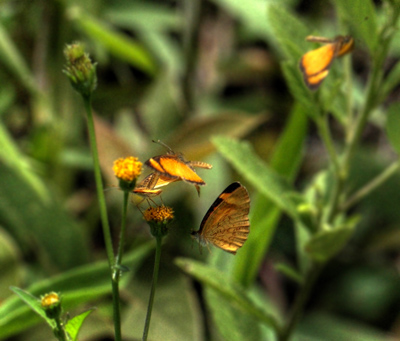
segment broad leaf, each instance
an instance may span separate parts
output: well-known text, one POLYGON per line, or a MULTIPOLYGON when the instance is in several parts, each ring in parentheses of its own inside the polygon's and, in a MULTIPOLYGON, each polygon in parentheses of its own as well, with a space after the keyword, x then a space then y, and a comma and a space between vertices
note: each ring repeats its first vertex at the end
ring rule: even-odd
POLYGON ((334 0, 340 17, 345 19, 347 22, 354 30, 360 38, 362 38, 372 54, 374 54, 378 43, 378 31, 376 15, 376 10, 371 0, 352 0, 351 4, 346 0, 334 0))
POLYGON ((93 309, 86 311, 76 316, 69 320, 65 327, 65 329, 68 333, 72 339, 72 341, 76 341, 80 328, 81 328, 84 321, 88 316, 89 314, 93 312, 93 309))

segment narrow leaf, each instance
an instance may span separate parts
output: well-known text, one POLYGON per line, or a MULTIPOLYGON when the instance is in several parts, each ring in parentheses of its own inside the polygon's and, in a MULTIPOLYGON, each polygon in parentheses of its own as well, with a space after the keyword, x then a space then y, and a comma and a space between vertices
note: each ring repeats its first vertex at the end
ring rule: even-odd
POLYGON ((36 297, 32 295, 28 292, 22 289, 15 287, 11 287, 10 289, 17 295, 34 311, 45 320, 49 324, 51 328, 55 328, 55 322, 47 317, 45 312, 43 308, 41 307, 40 300, 36 297))
POLYGON ((297 212, 295 206, 288 197, 288 194, 293 191, 290 185, 255 154, 249 143, 224 137, 215 137, 212 141, 223 155, 235 168, 239 172, 256 188, 264 195, 269 198, 278 206, 294 219, 297 219, 297 212))
MULTIPOLYGON (((252 203, 250 220, 251 224, 251 232, 246 242, 236 257, 233 272, 233 278, 239 283, 246 287, 251 286, 256 277, 262 261, 267 252, 275 231, 276 226, 281 216, 281 209, 275 205, 273 201, 262 193, 258 193, 252 203)), ((271 167, 280 174, 292 182, 296 175, 302 159, 303 142, 306 134, 308 120, 305 108, 297 103, 293 109, 284 131, 281 136, 274 150, 271 160, 271 167)))
POLYGON ((111 53, 134 66, 151 75, 155 73, 157 67, 151 56, 149 54, 147 50, 137 42, 130 38, 105 25, 106 24, 86 14, 80 9, 75 9, 71 15, 78 27, 89 36, 97 41, 102 43, 111 53))
POLYGON ((183 258, 179 258, 174 261, 181 269, 206 285, 214 289, 237 306, 239 308, 250 314, 275 330, 278 330, 279 326, 278 322, 275 316, 264 311, 254 304, 248 296, 244 288, 232 282, 228 281, 225 275, 216 269, 199 262, 183 258))

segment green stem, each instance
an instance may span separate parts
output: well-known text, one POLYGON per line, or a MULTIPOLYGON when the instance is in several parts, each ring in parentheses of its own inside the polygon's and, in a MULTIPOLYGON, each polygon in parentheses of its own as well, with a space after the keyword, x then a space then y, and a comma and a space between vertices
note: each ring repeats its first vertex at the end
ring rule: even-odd
POLYGON ((400 168, 400 161, 398 160, 388 167, 380 174, 367 184, 359 190, 351 197, 344 204, 341 208, 342 211, 345 211, 352 207, 355 204, 379 187, 398 171, 400 168))
POLYGON ((298 293, 291 311, 289 319, 278 337, 278 341, 287 341, 290 337, 294 330, 301 316, 304 309, 305 304, 307 301, 314 285, 323 267, 323 264, 314 264, 310 269, 303 285, 298 293))
POLYGON ((340 175, 340 166, 338 160, 337 154, 335 149, 327 121, 327 115, 318 115, 316 122, 320 136, 322 139, 329 154, 331 160, 333 164, 335 172, 339 177, 340 175))
POLYGON ((159 235, 156 235, 156 251, 154 267, 152 285, 149 300, 147 312, 144 329, 142 340, 142 341, 146 341, 148 337, 148 335, 150 323, 152 311, 154 299, 157 281, 158 279, 159 268, 161 256, 161 245, 162 237, 159 233, 159 235))
POLYGON ((185 27, 183 39, 184 43, 184 61, 185 63, 182 77, 181 86, 184 114, 192 114, 195 109, 195 96, 196 74, 196 67, 198 58, 199 38, 199 34, 202 10, 201 9, 202 0, 192 0, 190 1, 183 1, 183 9, 185 21, 185 27))
POLYGON ((94 122, 91 105, 91 96, 83 96, 86 113, 89 136, 93 160, 96 186, 99 204, 100 213, 102 224, 103 234, 106 250, 111 275, 112 295, 113 299, 114 315, 115 341, 121 341, 119 313, 119 296, 118 283, 113 279, 115 261, 110 228, 108 218, 105 198, 104 193, 104 188, 102 180, 95 131, 94 122), (117 310, 118 314, 116 315, 117 310))
POLYGON ((127 207, 128 209, 129 195, 130 194, 128 191, 124 191, 124 198, 123 205, 122 220, 121 225, 120 238, 117 255, 116 261, 116 265, 117 267, 121 265, 122 261, 123 253, 125 242, 126 227, 127 207))
POLYGON ((69 338, 67 333, 68 332, 66 332, 60 317, 58 317, 53 320, 56 322, 56 326, 54 330, 54 332, 56 336, 59 341, 66 341, 70 340, 70 336, 69 338))
POLYGON ((121 267, 124 247, 125 243, 126 225, 127 210, 128 206, 129 193, 128 191, 124 191, 123 209, 119 243, 116 260, 113 269, 112 283, 113 287, 113 295, 115 298, 115 303, 113 307, 114 319, 116 340, 117 338, 117 334, 120 340, 121 338, 121 323, 120 306, 119 287, 119 283, 121 272, 121 267))

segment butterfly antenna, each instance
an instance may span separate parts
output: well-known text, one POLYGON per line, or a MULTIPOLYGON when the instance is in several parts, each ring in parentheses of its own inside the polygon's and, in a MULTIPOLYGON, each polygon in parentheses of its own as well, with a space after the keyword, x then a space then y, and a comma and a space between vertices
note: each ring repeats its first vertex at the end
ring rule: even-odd
POLYGON ((172 149, 166 144, 162 141, 160 140, 154 141, 156 140, 152 140, 153 143, 157 143, 165 147, 170 153, 174 153, 172 149))

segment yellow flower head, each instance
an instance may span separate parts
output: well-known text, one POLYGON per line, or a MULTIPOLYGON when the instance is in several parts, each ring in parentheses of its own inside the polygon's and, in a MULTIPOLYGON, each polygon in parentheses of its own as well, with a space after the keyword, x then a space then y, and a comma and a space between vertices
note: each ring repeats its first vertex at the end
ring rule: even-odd
POLYGON ((60 296, 56 293, 55 292, 51 292, 41 297, 41 306, 44 310, 48 318, 55 319, 60 318, 62 309, 61 304, 61 300, 60 296))
POLYGON ((166 224, 174 218, 173 211, 174 210, 170 207, 164 206, 159 206, 155 207, 150 207, 143 213, 144 217, 144 218, 147 222, 162 223, 166 224))
POLYGON ((160 206, 156 207, 149 207, 143 214, 144 218, 148 223, 150 227, 150 231, 153 236, 157 238, 161 238, 168 234, 168 223, 174 218, 173 211, 172 207, 160 206))
POLYGON ((137 178, 140 174, 142 169, 142 163, 135 157, 128 157, 124 159, 122 158, 121 158, 114 161, 113 170, 117 178, 126 182, 131 182, 137 179, 137 178))
POLYGON ((41 298, 41 306, 46 309, 51 307, 60 303, 60 298, 58 294, 54 292, 50 292, 52 293, 46 294, 41 298))

